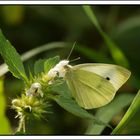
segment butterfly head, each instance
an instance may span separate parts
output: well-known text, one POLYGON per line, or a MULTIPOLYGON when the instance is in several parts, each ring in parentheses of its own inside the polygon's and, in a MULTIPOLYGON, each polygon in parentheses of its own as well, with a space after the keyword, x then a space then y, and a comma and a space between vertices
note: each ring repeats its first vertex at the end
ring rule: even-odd
POLYGON ((63 68, 69 64, 69 60, 63 60, 61 61, 54 67, 62 69, 63 68))

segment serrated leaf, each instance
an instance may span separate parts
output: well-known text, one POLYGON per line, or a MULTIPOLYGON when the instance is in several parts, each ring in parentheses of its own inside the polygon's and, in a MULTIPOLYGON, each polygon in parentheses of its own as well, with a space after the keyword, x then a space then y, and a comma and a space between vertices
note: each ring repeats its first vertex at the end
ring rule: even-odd
POLYGON ((2 33, 1 29, 0 31, 0 53, 2 56, 4 60, 8 66, 8 67, 10 71, 16 78, 21 79, 27 82, 27 78, 25 72, 24 67, 19 54, 18 54, 16 50, 11 44, 7 39, 6 41, 6 39, 2 33))
MULTIPOLYGON (((47 51, 47 50, 58 49, 64 48, 66 46, 72 46, 68 43, 62 42, 51 42, 53 43, 49 43, 38 47, 30 50, 26 52, 21 55, 21 58, 23 62, 31 58, 32 57, 33 57, 39 54, 40 53, 47 51)), ((7 65, 3 64, 1 65, 0 66, 0 76, 1 76, 7 73, 8 72, 7 65)))
POLYGON ((140 114, 139 116, 140 110, 140 89, 137 94, 129 108, 120 122, 114 130, 113 129, 112 135, 123 134, 140 134, 140 120, 139 122, 140 114))
POLYGON ((58 93, 59 94, 61 95, 56 96, 53 97, 52 95, 51 98, 52 99, 63 108, 67 111, 73 114, 74 115, 75 115, 82 118, 89 119, 93 120, 94 122, 95 123, 100 125, 104 125, 110 127, 107 123, 105 123, 94 116, 84 109, 80 107, 74 99, 73 99, 67 86, 66 83, 62 83, 64 84, 60 84, 56 86, 54 85, 51 90, 54 92, 58 93))
POLYGON ((52 68, 60 61, 60 57, 58 56, 55 57, 47 59, 44 63, 44 72, 46 73, 52 68))
POLYGON ((36 75, 42 72, 44 72, 44 62, 47 60, 45 59, 39 59, 39 60, 35 62, 34 69, 34 74, 36 75))
POLYGON ((6 116, 5 117, 6 106, 5 99, 3 93, 3 79, 0 79, 0 126, 1 124, 0 130, 0 134, 4 135, 5 134, 11 134, 11 130, 9 122, 6 116))

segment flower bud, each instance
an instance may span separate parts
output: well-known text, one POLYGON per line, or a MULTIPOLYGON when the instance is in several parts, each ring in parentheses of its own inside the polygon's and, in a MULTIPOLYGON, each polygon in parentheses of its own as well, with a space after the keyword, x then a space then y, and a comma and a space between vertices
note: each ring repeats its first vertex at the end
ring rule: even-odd
POLYGON ((12 105, 18 107, 22 106, 21 103, 22 102, 18 99, 13 99, 12 101, 12 105))

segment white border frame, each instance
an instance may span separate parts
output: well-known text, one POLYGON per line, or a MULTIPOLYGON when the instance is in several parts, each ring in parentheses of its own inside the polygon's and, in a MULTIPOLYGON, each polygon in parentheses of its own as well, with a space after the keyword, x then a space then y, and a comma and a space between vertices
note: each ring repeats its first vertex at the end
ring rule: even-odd
MULTIPOLYGON (((89 5, 136 5, 140 4, 140 1, 116 1, 112 0, 108 1, 97 1, 99 0, 93 1, 95 0, 85 1, 81 0, 77 1, 59 1, 46 1, 48 0, 40 1, 31 1, 27 0, 23 1, 18 0, 16 1, 0 1, 0 5, 32 5, 46 5, 44 4, 51 5, 84 5, 82 4, 89 5)), ((136 139, 136 140, 140 139, 140 136, 117 136, 113 135, 107 136, 100 135, 102 136, 84 136, 86 135, 76 136, 77 135, 73 136, 68 135, 66 136, 46 136, 37 136, 33 135, 35 136, 0 136, 0 139, 13 139, 15 140, 20 139, 24 140, 25 139, 38 139, 42 140, 47 139, 57 139, 61 140, 66 139, 70 140, 73 139, 81 139, 79 140, 87 139, 91 140, 92 139, 103 139, 107 140, 114 139, 131 139, 129 140, 136 139)))
POLYGON ((97 0, 93 1, 95 0, 86 1, 80 0, 82 1, 78 0, 80 1, 65 1, 67 0, 61 1, 46 1, 48 0, 44 1, 46 0, 42 1, 34 1, 30 0, 32 1, 27 0, 23 1, 18 0, 14 1, 10 1, 4 0, 6 1, 0 1, 0 5, 6 5, 6 4, 10 5, 17 4, 32 5, 34 4, 35 5, 45 5, 43 4, 52 5, 68 5, 66 4, 75 5, 80 5, 84 4, 89 5, 96 5, 94 4, 99 5, 135 5, 140 4, 140 1, 127 1, 121 0, 123 1, 119 0, 121 1, 112 0, 108 1, 104 0, 104 1, 97 0))

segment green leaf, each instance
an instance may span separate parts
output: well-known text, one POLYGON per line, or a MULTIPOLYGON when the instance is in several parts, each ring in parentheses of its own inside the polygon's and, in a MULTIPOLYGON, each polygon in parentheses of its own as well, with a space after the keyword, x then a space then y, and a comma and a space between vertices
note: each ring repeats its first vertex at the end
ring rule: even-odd
POLYGON ((79 106, 77 103, 72 97, 68 88, 66 84, 64 83, 65 84, 60 84, 56 86, 54 85, 51 90, 56 93, 60 94, 61 95, 51 96, 50 95, 51 99, 52 99, 58 103, 56 104, 58 104, 67 111, 73 114, 74 115, 75 115, 82 118, 87 119, 93 120, 95 124, 104 125, 110 127, 107 123, 105 123, 91 114, 87 111, 79 106))
POLYGON ((99 32, 100 34, 102 31, 102 30, 96 17, 96 16, 93 11, 93 7, 91 10, 91 7, 87 5, 85 6, 83 6, 83 8, 85 11, 87 15, 91 21, 97 29, 99 32))
POLYGON ((55 84, 50 87, 50 91, 56 92, 57 93, 64 97, 68 98, 72 98, 71 94, 68 88, 66 83, 64 82, 60 84, 55 84))
MULTIPOLYGON (((53 43, 49 43, 38 47, 30 50, 26 52, 21 55, 21 58, 23 62, 31 58, 32 57, 33 57, 39 54, 40 53, 47 51, 47 50, 58 49, 64 48, 65 46, 69 46, 73 45, 68 43, 62 42, 51 42, 53 43)), ((7 66, 5 64, 1 64, 3 65, 0 65, 0 76, 2 76, 6 73, 8 72, 7 66)))
POLYGON ((2 33, 1 29, 0 31, 0 53, 2 56, 4 60, 8 66, 8 67, 11 72, 15 77, 23 80, 27 82, 28 80, 25 73, 24 67, 19 54, 17 53, 16 49, 12 46, 8 40, 6 40, 6 39, 2 33))
POLYGON ((100 34, 104 40, 110 52, 112 57, 117 64, 127 67, 129 66, 129 63, 127 59, 123 53, 119 48, 110 38, 102 29, 100 26, 99 22, 98 21, 94 12, 93 11, 93 7, 92 10, 90 6, 83 6, 84 9, 87 15, 91 21, 97 29, 100 34))
MULTIPOLYGON (((135 95, 131 94, 125 93, 127 94, 122 94, 116 97, 112 102, 105 106, 100 108, 97 112, 95 116, 102 121, 106 123, 109 123, 115 115, 116 115, 125 107, 129 105, 132 101, 134 97, 134 96, 135 95)), ((96 124, 94 124, 94 123, 90 121, 89 126, 86 132, 86 134, 94 134, 98 135, 101 134, 105 127, 106 126, 101 125, 103 126, 96 124)))
POLYGON ((39 60, 35 62, 34 69, 34 71, 35 75, 36 75, 44 71, 44 62, 47 60, 45 59, 39 59, 39 60))
POLYGON ((47 59, 44 63, 44 72, 46 73, 52 68, 60 61, 60 57, 58 56, 55 57, 47 59))
POLYGON ((106 44, 108 47, 112 56, 112 57, 117 64, 127 67, 129 67, 129 63, 127 59, 123 53, 115 43, 110 39, 108 35, 103 32, 102 34, 104 35, 102 35, 106 43, 106 44))
POLYGON ((5 134, 11 134, 11 130, 9 122, 6 116, 5 117, 6 105, 5 99, 3 93, 3 79, 0 79, 0 126, 1 124, 0 130, 0 134, 4 135, 5 134))
POLYGON ((129 108, 120 122, 114 130, 113 129, 112 135, 121 134, 140 134, 140 120, 139 122, 140 114, 140 89, 137 94, 129 108))

